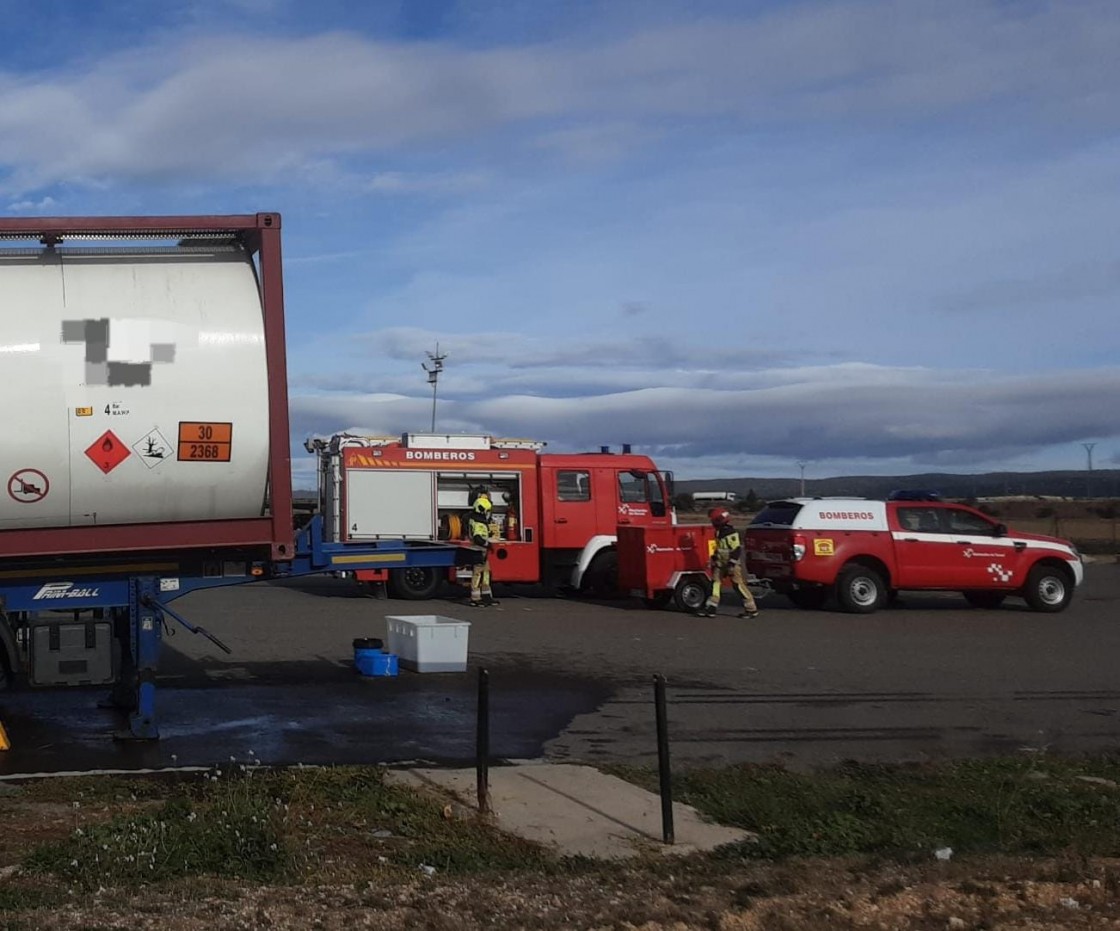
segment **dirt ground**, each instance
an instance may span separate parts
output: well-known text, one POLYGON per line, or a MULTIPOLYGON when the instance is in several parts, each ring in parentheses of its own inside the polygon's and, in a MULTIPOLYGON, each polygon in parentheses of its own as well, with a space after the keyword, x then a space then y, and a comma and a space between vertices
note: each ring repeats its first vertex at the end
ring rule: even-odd
POLYGON ((215 880, 123 895, 110 891, 70 896, 58 908, 0 913, 0 927, 60 931, 78 928, 160 929, 164 931, 202 931, 215 928, 432 929, 519 928, 720 929, 724 931, 829 931, 843 929, 998 929, 1002 931, 1120 928, 1117 861, 1058 861, 1022 862, 983 860, 899 865, 811 861, 782 865, 691 863, 669 863, 551 875, 509 875, 461 879, 372 875, 367 882, 335 886, 249 886, 215 880))

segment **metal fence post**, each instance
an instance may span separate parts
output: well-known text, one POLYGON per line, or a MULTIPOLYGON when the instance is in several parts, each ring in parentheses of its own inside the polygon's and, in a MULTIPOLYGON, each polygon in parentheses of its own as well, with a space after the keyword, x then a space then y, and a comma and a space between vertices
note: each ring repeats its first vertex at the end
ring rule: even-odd
POLYGON ((658 673, 654 678, 656 718, 663 840, 667 844, 674 844, 675 840, 672 804, 672 793, 666 705, 665 678, 658 673))
POLYGON ((489 675, 487 669, 480 669, 478 682, 476 748, 477 803, 480 813, 486 814, 490 812, 488 769, 490 754, 489 705, 489 675))

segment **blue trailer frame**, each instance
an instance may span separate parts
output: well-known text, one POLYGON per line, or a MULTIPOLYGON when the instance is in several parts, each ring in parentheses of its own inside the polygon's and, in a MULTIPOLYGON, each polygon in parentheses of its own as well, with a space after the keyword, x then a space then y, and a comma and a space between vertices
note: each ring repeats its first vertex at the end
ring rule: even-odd
MULTIPOLYGON (((202 589, 360 569, 415 568, 447 569, 475 560, 474 548, 456 543, 431 543, 424 541, 378 541, 374 543, 339 543, 324 541, 322 515, 315 515, 296 536, 294 558, 282 562, 260 561, 244 562, 245 574, 236 576, 145 572, 141 574, 91 567, 82 568, 80 575, 59 567, 56 561, 11 570, 0 566, 0 615, 23 617, 23 627, 48 604, 56 606, 51 594, 65 610, 101 612, 114 619, 122 649, 121 668, 112 689, 109 704, 128 712, 128 728, 116 736, 127 739, 156 740, 159 736, 156 708, 156 681, 164 626, 168 617, 194 632, 208 637, 227 652, 231 652, 221 641, 168 606, 175 599, 202 589), (126 621, 128 644, 125 652, 124 635, 126 621)), ((3 637, 13 667, 20 653, 10 637, 3 637)), ((222 553, 215 553, 207 560, 210 565, 222 565, 222 553)), ((11 631, 11 624, 5 624, 5 635, 11 631)))

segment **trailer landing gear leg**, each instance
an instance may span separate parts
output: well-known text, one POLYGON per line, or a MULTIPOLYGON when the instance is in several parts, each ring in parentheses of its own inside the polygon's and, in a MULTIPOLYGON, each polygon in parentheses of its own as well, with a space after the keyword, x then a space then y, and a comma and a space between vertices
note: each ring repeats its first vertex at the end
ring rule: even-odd
POLYGON ((135 710, 130 714, 128 729, 116 735, 119 740, 157 740, 159 736, 155 705, 156 675, 162 639, 162 616, 157 606, 158 580, 154 578, 131 579, 129 612, 131 653, 135 663, 135 700, 132 706, 135 710))

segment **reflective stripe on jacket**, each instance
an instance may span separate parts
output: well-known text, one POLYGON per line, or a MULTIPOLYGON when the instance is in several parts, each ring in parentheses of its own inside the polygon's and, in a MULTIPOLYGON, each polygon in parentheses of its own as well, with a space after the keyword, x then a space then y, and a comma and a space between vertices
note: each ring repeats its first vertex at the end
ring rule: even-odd
POLYGON ((482 546, 487 545, 489 541, 490 533, 489 522, 479 518, 472 514, 468 521, 468 534, 472 543, 482 546))
POLYGON ((726 524, 718 528, 716 539, 716 556, 722 561, 726 560, 731 562, 738 561, 741 556, 742 548, 740 534, 733 526, 726 524))

